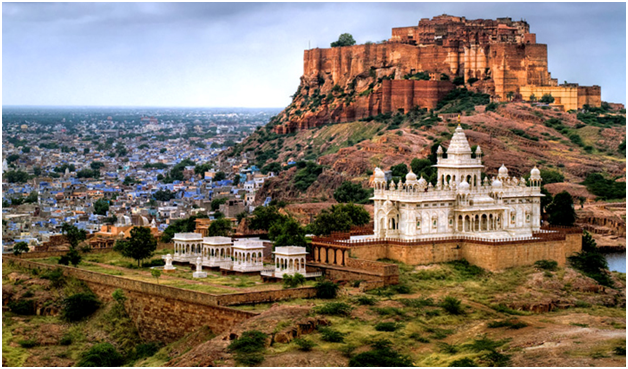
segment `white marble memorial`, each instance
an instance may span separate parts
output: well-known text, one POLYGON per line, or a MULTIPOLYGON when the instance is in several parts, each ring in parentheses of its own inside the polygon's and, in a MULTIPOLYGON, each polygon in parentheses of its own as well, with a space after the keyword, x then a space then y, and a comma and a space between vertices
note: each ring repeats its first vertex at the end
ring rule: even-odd
POLYGON ((175 269, 177 268, 172 265, 173 258, 171 254, 167 254, 166 256, 162 256, 162 260, 163 258, 165 261, 165 265, 163 269, 165 273, 166 272, 177 270, 175 269))
POLYGON ((202 271, 202 259, 201 257, 197 257, 196 262, 196 272, 193 273, 193 278, 205 278, 207 277, 207 273, 202 271))
MULTIPOLYGON (((259 240, 236 240, 233 245, 232 249, 233 263, 231 269, 235 271, 246 272, 262 271, 264 269, 263 262, 263 254, 264 248, 263 241, 259 240)), ((224 266, 220 266, 222 268, 229 269, 224 266)))
POLYGON ((202 251, 203 265, 210 267, 230 266, 232 262, 231 256, 232 252, 232 241, 230 237, 223 237, 218 236, 214 237, 207 237, 203 238, 203 247, 202 251))
POLYGON ((173 238, 174 244, 174 261, 194 263, 197 257, 202 256, 202 245, 203 239, 201 234, 197 233, 175 233, 173 238))
POLYGON ((306 255, 308 254, 305 247, 291 246, 285 246, 283 247, 276 247, 273 253, 275 257, 275 269, 274 274, 276 277, 280 277, 286 274, 293 275, 298 273, 304 276, 306 275, 306 255))
POLYGON ((535 167, 531 170, 528 187, 524 178, 509 177, 508 169, 503 165, 499 169, 497 177, 490 180, 481 178, 482 164, 480 146, 476 149, 474 158, 463 129, 458 126, 449 145, 446 158, 443 157, 443 148, 439 147, 437 153, 437 182, 435 186, 411 172, 407 174, 405 183, 396 183, 392 182, 388 185, 383 171, 377 167, 374 172, 374 237, 408 240, 458 236, 467 236, 491 239, 504 239, 516 237, 531 237, 533 233, 540 230, 540 200, 543 196, 540 191, 541 179, 539 170, 535 167))

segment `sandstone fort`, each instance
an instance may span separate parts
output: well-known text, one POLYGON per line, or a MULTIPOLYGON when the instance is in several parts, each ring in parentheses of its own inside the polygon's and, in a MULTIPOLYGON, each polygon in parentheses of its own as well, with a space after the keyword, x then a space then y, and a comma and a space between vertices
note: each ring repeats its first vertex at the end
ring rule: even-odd
POLYGON ((300 85, 291 105, 280 114, 275 122, 275 132, 281 134, 331 123, 348 122, 384 113, 407 112, 416 107, 434 109, 439 101, 458 85, 463 84, 472 91, 490 94, 495 101, 526 100, 548 94, 555 99, 553 105, 566 111, 581 108, 585 105, 599 107, 601 103, 601 86, 580 86, 575 83, 559 84, 548 70, 548 46, 537 42, 526 21, 513 21, 509 18, 468 20, 464 17, 444 15, 428 19, 421 19, 417 26, 393 28, 391 38, 384 42, 324 49, 317 48, 304 51, 304 70, 300 85))

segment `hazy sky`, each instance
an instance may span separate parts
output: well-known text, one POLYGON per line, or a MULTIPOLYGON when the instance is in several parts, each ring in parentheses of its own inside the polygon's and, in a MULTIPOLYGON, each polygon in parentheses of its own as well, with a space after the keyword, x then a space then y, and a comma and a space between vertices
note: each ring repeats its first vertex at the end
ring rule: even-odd
POLYGON ((505 17, 527 20, 539 43, 548 43, 549 70, 561 83, 565 80, 583 85, 601 85, 603 101, 626 103, 626 3, 7 3, 2 5, 2 81, 3 105, 187 106, 202 107, 285 107, 298 85, 303 69, 303 50, 309 47, 326 47, 342 33, 350 32, 359 43, 389 39, 393 27, 417 25, 419 19, 447 13, 471 19, 505 17))

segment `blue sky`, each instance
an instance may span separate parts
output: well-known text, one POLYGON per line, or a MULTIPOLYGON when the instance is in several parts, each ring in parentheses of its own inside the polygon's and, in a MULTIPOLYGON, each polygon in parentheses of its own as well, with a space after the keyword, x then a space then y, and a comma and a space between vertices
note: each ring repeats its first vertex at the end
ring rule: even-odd
POLYGON ((527 20, 539 43, 548 43, 549 71, 560 81, 602 86, 602 97, 604 101, 626 103, 626 3, 3 3, 2 28, 3 55, 2 80, 3 105, 175 106, 212 107, 285 107, 298 85, 303 69, 303 50, 312 47, 326 47, 342 33, 350 32, 359 43, 389 39, 393 27, 416 25, 420 19, 445 14, 465 16, 470 19, 508 17, 527 20))

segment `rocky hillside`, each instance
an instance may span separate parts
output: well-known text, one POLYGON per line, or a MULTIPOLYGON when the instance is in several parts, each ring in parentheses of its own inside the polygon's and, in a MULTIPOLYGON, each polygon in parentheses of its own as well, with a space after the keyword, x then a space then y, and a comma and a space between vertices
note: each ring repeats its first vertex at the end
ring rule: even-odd
POLYGON ((344 180, 359 182, 368 188, 368 179, 376 165, 386 170, 394 165, 402 163, 409 165, 413 158, 427 158, 434 144, 441 144, 446 148, 459 121, 455 114, 437 114, 456 108, 464 111, 459 120, 471 144, 482 147, 486 175, 495 175, 500 165, 505 164, 513 175, 526 175, 534 165, 562 173, 567 184, 579 184, 592 172, 601 172, 612 178, 625 176, 625 113, 565 113, 552 108, 521 103, 490 104, 487 112, 481 104, 474 109, 480 95, 470 94, 461 98, 442 102, 436 113, 415 109, 407 114, 383 114, 354 122, 326 125, 285 135, 272 133, 272 123, 251 135, 246 141, 229 151, 227 155, 244 155, 265 170, 281 170, 277 178, 267 181, 256 197, 261 201, 267 197, 292 202, 311 202, 333 200, 333 192, 344 180), (284 167, 289 161, 315 161, 323 167, 317 168, 284 167), (296 182, 304 178, 310 181, 296 182))

